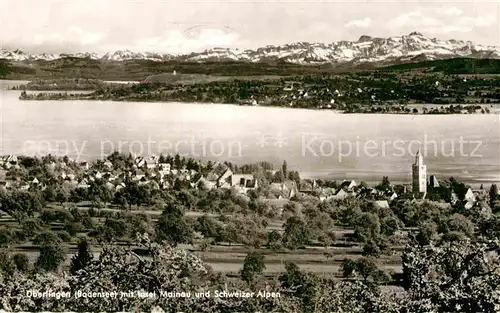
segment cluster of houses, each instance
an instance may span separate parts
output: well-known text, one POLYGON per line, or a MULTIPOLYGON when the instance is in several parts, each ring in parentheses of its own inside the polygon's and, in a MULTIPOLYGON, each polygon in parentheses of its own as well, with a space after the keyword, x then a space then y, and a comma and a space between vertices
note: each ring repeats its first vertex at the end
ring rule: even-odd
POLYGON ((381 190, 368 186, 365 182, 358 183, 353 180, 344 180, 337 188, 317 186, 316 180, 308 181, 302 181, 298 184, 290 179, 282 183, 271 183, 270 188, 272 192, 279 195, 278 198, 291 198, 299 194, 304 194, 316 197, 321 201, 334 200, 343 200, 350 197, 357 198, 362 198, 372 200, 375 206, 385 207, 389 207, 389 203, 399 197, 393 189, 381 190))
MULTIPOLYGON (((100 167, 92 166, 87 162, 76 162, 70 159, 63 162, 51 162, 45 165, 47 168, 59 182, 71 188, 89 188, 91 181, 101 180, 105 182, 106 187, 113 190, 119 190, 125 187, 125 182, 130 181, 136 182, 140 185, 150 184, 154 189, 166 189, 171 187, 175 179, 190 181, 193 176, 197 174, 196 171, 184 169, 172 169, 170 163, 160 163, 158 157, 153 156, 148 158, 138 157, 134 158, 134 165, 129 169, 120 169, 115 167, 111 161, 105 160, 100 167)), ((44 189, 45 187, 40 181, 41 179, 37 177, 31 177, 28 181, 20 179, 20 177, 7 177, 6 173, 13 168, 20 169, 21 167, 16 156, 8 156, 0 158, 0 186, 7 188, 15 188, 23 190, 27 190, 34 186, 44 189)))
MULTIPOLYGON (((244 194, 259 187, 258 181, 253 174, 242 174, 234 173, 227 165, 217 162, 204 174, 184 168, 173 168, 172 164, 160 162, 161 157, 153 156, 147 157, 135 156, 132 168, 121 169, 116 167, 110 160, 106 159, 98 165, 91 165, 87 162, 76 162, 68 158, 63 162, 51 162, 46 165, 60 183, 67 186, 71 189, 78 188, 88 189, 92 181, 99 180, 104 182, 105 186, 111 190, 116 191, 126 187, 127 182, 136 182, 140 185, 149 185, 154 189, 167 189, 172 188, 176 180, 187 182, 193 188, 215 189, 222 188, 233 188, 244 194)), ((304 194, 316 197, 323 201, 336 199, 341 200, 351 197, 360 198, 371 200, 374 205, 381 207, 389 207, 390 202, 399 197, 407 198, 408 196, 418 199, 423 199, 430 193, 439 191, 441 186, 436 176, 432 175, 427 181, 426 167, 423 163, 423 157, 418 153, 412 167, 413 185, 392 185, 385 188, 372 188, 363 182, 359 183, 353 180, 345 180, 335 188, 320 186, 314 180, 310 181, 302 180, 298 182, 287 180, 270 184, 270 192, 280 198, 289 199, 300 194, 304 194)), ((44 185, 39 177, 31 177, 26 180, 11 174, 8 178, 7 172, 13 170, 22 168, 18 159, 15 155, 0 157, 0 188, 27 190, 34 187, 45 189, 44 185)), ((486 191, 482 189, 476 190, 469 188, 459 195, 450 189, 451 198, 450 204, 463 203, 466 209, 473 207, 476 202, 487 197, 486 191)))
MULTIPOLYGON (((184 168, 179 169, 175 168, 169 163, 161 163, 159 157, 155 156, 146 157, 136 156, 134 160, 134 164, 131 168, 123 169, 116 168, 112 162, 106 159, 100 166, 92 166, 87 162, 76 162, 70 159, 65 162, 51 162, 45 165, 54 175, 59 182, 71 188, 89 188, 92 181, 99 180, 104 182, 109 189, 117 191, 125 187, 127 182, 136 182, 140 185, 149 185, 154 189, 171 189, 176 180, 188 182, 194 189, 202 185, 205 189, 222 188, 236 188, 240 193, 245 193, 249 190, 258 188, 257 180, 251 174, 235 174, 224 164, 216 163, 206 175, 184 168)), ((19 160, 15 155, 0 157, 0 187, 12 189, 28 190, 33 187, 44 189, 45 187, 40 178, 33 177, 28 180, 17 177, 7 177, 7 172, 12 169, 22 169, 19 160)))
POLYGON ((258 183, 253 174, 236 174, 227 166, 221 163, 216 163, 213 167, 211 171, 206 175, 199 175, 193 183, 193 187, 202 185, 205 189, 224 188, 233 188, 237 189, 240 193, 246 193, 250 190, 257 189, 258 187, 258 183))
MULTIPOLYGON (((487 199, 488 195, 487 191, 484 189, 473 189, 469 186, 464 193, 463 191, 461 197, 453 188, 449 187, 450 200, 450 204, 455 205, 459 203, 463 204, 465 209, 470 209, 479 201, 487 199)), ((432 174, 428 183, 427 188, 428 192, 437 192, 442 187, 436 176, 432 174)))

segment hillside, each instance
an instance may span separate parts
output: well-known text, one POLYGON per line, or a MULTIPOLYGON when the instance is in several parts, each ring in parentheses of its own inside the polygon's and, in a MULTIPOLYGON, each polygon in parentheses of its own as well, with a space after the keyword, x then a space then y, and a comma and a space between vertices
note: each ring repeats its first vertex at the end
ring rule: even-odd
POLYGON ((452 58, 454 59, 442 60, 436 60, 394 65, 386 67, 385 70, 392 71, 401 71, 420 70, 428 72, 441 72, 448 75, 457 74, 500 74, 500 60, 496 59, 486 59, 464 58, 452 58))
POLYGON ((198 74, 218 76, 269 76, 312 75, 353 71, 371 69, 374 65, 356 64, 347 63, 340 65, 325 64, 313 65, 302 65, 283 62, 270 62, 254 63, 234 61, 228 62, 203 62, 205 63, 172 61, 158 62, 146 60, 107 61, 75 58, 66 58, 48 61, 42 60, 20 62, 4 60, 3 65, 9 67, 9 73, 5 78, 26 80, 64 78, 89 78, 107 80, 119 80, 142 81, 151 76, 175 71, 185 74, 198 74))

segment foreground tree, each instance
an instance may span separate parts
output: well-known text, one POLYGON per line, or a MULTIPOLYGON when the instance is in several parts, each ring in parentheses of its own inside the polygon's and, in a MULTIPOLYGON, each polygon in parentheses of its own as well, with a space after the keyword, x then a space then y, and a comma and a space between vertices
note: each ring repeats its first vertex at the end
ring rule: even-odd
POLYGON ((85 268, 90 265, 93 259, 88 243, 86 239, 83 239, 78 245, 78 251, 73 257, 71 261, 70 268, 70 273, 74 275, 75 274, 80 270, 85 268))
POLYGON ((491 205, 489 206, 493 208, 496 200, 498 199, 499 195, 499 193, 498 188, 496 184, 492 184, 489 191, 490 204, 491 205))
POLYGON ((444 312, 498 312, 500 308, 500 295, 498 291, 500 287, 500 262, 499 255, 500 249, 499 240, 481 243, 463 242, 461 244, 447 243, 443 247, 427 246, 408 246, 403 255, 403 265, 405 284, 411 299, 418 301, 428 300, 431 311, 444 312))

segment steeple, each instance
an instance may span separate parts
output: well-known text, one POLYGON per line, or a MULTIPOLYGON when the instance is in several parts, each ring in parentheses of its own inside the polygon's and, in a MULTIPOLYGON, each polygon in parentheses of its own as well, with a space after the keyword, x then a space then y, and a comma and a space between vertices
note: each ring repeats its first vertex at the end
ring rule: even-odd
POLYGON ((413 191, 414 195, 425 194, 427 191, 427 182, 426 167, 424 164, 423 157, 420 152, 420 150, 418 150, 415 156, 415 162, 412 166, 412 175, 413 191))
POLYGON ((415 165, 419 165, 419 166, 423 165, 423 157, 420 153, 420 150, 418 150, 415 156, 415 165))

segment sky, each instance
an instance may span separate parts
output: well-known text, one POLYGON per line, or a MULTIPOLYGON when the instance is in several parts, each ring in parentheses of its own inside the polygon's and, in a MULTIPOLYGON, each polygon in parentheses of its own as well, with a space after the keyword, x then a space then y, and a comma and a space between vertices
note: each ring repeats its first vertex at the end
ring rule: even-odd
POLYGON ((341 40, 356 40, 362 35, 377 37, 397 36, 417 31, 427 36, 442 39, 470 40, 475 43, 487 45, 500 45, 500 0, 466 1, 415 1, 404 0, 382 1, 345 1, 237 0, 139 0, 0 0, 0 46, 6 49, 20 49, 27 52, 67 53, 84 52, 103 53, 116 50, 147 51, 167 53, 185 53, 202 51, 211 47, 249 48, 303 41, 328 43, 341 40))

